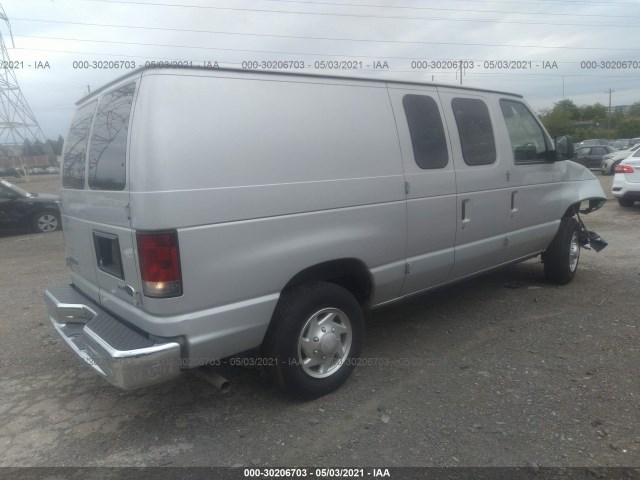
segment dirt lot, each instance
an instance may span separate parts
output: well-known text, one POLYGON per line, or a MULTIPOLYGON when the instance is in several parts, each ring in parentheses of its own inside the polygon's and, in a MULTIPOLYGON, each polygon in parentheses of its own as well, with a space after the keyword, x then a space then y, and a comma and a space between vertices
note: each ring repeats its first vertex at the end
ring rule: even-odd
MULTIPOLYGON (((232 371, 232 391, 225 396, 191 373, 163 385, 131 392, 117 391, 73 357, 48 324, 42 299, 43 288, 68 281, 61 232, 46 235, 16 234, 0 236, 0 426, 0 466, 140 466, 144 465, 271 466, 305 465, 312 466, 595 466, 640 465, 640 369, 638 312, 640 208, 622 209, 612 200, 602 210, 585 217, 587 226, 601 234, 611 245, 601 253, 583 252, 578 277, 569 285, 560 287, 544 283, 540 262, 536 260, 368 314, 364 354, 373 365, 359 367, 350 381, 338 392, 310 403, 293 402, 266 383, 257 371, 232 371)), ((33 177, 29 190, 56 192, 56 177, 33 177)), ((606 192, 610 192, 611 177, 600 177, 606 192)))

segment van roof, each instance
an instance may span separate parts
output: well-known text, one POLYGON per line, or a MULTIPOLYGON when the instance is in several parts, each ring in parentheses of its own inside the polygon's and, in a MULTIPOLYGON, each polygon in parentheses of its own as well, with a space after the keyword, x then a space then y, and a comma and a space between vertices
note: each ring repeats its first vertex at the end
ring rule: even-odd
POLYGON ((248 75, 253 75, 257 74, 278 76, 338 80, 363 81, 399 85, 412 85, 438 87, 457 89, 467 91, 476 91, 506 95, 523 98, 523 95, 502 91, 494 90, 448 84, 420 82, 363 77, 333 75, 292 72, 254 70, 233 68, 212 68, 197 66, 163 67, 161 66, 149 66, 136 69, 109 82, 92 92, 78 100, 75 104, 79 105, 90 99, 98 95, 112 86, 130 77, 143 74, 147 71, 155 70, 178 71, 194 70, 198 71, 240 73, 248 75))

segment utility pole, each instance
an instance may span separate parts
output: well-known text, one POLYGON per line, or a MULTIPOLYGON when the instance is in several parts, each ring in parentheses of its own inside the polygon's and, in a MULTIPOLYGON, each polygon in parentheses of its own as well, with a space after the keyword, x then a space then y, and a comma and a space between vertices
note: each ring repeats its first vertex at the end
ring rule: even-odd
MULTIPOLYGON (((0 73, 0 145, 3 151, 0 156, 10 157, 13 168, 17 167, 28 178, 28 169, 24 157, 29 155, 23 149, 29 142, 32 146, 36 141, 42 143, 46 155, 50 157, 53 152, 21 90, 16 77, 14 68, 1 68, 0 73)), ((4 65, 10 65, 10 59, 2 33, 0 31, 0 62, 4 65)), ((14 45, 10 22, 1 4, 0 7, 0 19, 6 23, 12 46, 14 45)))
POLYGON ((608 113, 607 126, 607 130, 608 140, 610 140, 611 139, 610 130, 611 114, 612 108, 612 93, 614 92, 610 87, 605 93, 609 93, 609 104, 608 113))

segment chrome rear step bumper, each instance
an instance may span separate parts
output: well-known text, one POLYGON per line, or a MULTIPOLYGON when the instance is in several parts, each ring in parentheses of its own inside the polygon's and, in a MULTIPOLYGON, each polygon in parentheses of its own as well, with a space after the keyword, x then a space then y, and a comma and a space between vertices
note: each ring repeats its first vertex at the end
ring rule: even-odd
POLYGON ((92 368, 115 386, 128 390, 164 382, 176 377, 180 372, 181 349, 177 342, 157 343, 131 328, 107 313, 70 285, 65 285, 48 289, 44 293, 49 318, 56 331, 71 349, 92 368))

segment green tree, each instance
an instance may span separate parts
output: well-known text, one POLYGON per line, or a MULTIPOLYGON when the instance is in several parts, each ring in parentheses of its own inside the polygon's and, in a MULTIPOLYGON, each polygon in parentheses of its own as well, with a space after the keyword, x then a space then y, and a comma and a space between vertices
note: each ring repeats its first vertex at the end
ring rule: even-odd
POLYGON ((572 126, 573 122, 571 117, 571 113, 556 104, 553 109, 547 111, 540 115, 540 119, 545 127, 553 137, 565 134, 571 134, 573 130, 572 126))
POLYGON ((640 117, 640 102, 634 102, 630 107, 628 111, 628 116, 631 117, 640 117))
POLYGON ((620 122, 615 130, 615 136, 618 138, 631 138, 640 137, 640 120, 625 120, 620 122))
POLYGON ((571 120, 578 120, 580 117, 580 111, 573 101, 569 99, 565 99, 558 102, 554 106, 553 110, 558 110, 562 112, 571 120))
POLYGON ((597 103, 596 104, 584 106, 580 107, 580 116, 581 120, 587 121, 591 121, 602 124, 602 122, 606 120, 607 116, 607 108, 603 104, 597 103))

